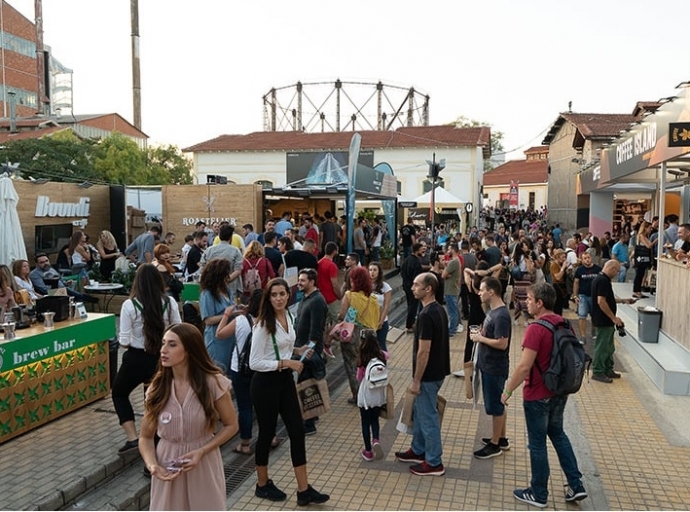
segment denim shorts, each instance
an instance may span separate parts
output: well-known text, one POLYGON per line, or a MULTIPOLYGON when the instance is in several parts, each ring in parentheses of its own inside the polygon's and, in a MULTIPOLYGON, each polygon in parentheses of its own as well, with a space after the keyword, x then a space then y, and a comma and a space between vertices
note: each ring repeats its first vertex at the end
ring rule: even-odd
POLYGON ((577 314, 578 312, 578 317, 583 319, 587 317, 591 313, 592 309, 592 297, 582 295, 578 295, 579 300, 577 314))
POLYGON ((481 372, 481 379, 485 409, 486 414, 492 416, 502 416, 504 412, 504 405, 502 404, 500 399, 503 392, 508 375, 494 375, 481 372))

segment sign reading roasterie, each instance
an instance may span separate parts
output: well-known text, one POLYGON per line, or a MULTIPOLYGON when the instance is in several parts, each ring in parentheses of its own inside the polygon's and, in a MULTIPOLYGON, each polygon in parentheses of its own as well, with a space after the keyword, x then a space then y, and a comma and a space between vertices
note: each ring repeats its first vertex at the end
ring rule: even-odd
POLYGON ((81 197, 77 203, 67 203, 51 202, 48 196, 38 196, 36 204, 35 217, 88 217, 90 214, 90 198, 86 197, 81 197))
POLYGON ((669 130, 670 134, 668 143, 669 147, 686 147, 690 146, 690 123, 686 122, 680 122, 676 123, 669 123, 669 130))

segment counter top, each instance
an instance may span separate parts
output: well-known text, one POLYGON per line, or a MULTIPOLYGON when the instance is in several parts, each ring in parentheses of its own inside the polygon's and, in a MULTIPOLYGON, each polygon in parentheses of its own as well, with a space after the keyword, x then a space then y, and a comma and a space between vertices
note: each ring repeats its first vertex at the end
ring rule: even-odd
POLYGON ((12 340, 0 340, 0 373, 4 372, 66 352, 112 338, 116 336, 115 315, 109 314, 89 313, 86 319, 71 319, 60 322, 56 322, 54 327, 46 329, 41 322, 26 329, 16 331, 17 337, 12 340))

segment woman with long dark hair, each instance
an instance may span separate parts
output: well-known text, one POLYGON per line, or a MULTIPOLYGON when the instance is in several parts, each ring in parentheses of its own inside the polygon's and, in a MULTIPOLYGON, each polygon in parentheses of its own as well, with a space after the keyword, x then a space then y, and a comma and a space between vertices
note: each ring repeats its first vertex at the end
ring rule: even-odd
POLYGON ((137 269, 129 298, 123 303, 120 315, 119 342, 126 350, 122 358, 122 363, 112 386, 112 400, 121 425, 127 437, 125 444, 117 452, 122 455, 138 451, 138 440, 134 417, 134 412, 129 397, 133 390, 140 384, 148 385, 156 370, 164 331, 167 325, 181 322, 177 301, 166 295, 161 274, 152 264, 143 264, 137 269))
POLYGON ((152 476, 150 510, 226 510, 226 491, 220 447, 238 431, 237 419, 229 392, 230 382, 213 363, 207 353, 199 330, 191 324, 179 323, 168 327, 163 335, 160 350, 160 364, 146 395, 145 417, 142 424, 140 452, 152 476), (160 438, 158 445, 154 447, 154 436, 156 432, 160 438), (222 421, 222 427, 216 433, 218 421, 222 421))
POLYGON ((307 344, 296 349, 294 345, 296 337, 293 318, 287 309, 290 293, 289 285, 283 278, 273 278, 263 291, 258 317, 253 332, 250 360, 250 366, 254 373, 250 387, 251 397, 256 413, 259 431, 255 454, 257 477, 255 496, 273 501, 284 501, 287 496, 282 490, 278 489, 268 475, 268 462, 272 439, 275 435, 278 415, 282 418, 289 435, 291 459, 298 487, 297 498, 298 505, 327 502, 330 497, 317 491, 308 483, 305 438, 301 412, 292 371, 299 373, 303 370, 303 362, 291 358, 295 355, 301 356, 310 349, 307 344))
POLYGON ((384 276, 382 267, 379 261, 372 261, 369 265, 368 270, 373 283, 372 294, 376 297, 380 310, 380 314, 376 334, 380 348, 384 351, 387 350, 386 345, 386 340, 389 329, 388 317, 388 313, 390 306, 392 294, 392 288, 383 278, 384 276))
POLYGON ((642 284, 645 272, 652 264, 653 258, 652 253, 659 239, 658 236, 654 241, 650 241, 652 225, 644 220, 640 226, 637 235, 633 259, 634 257, 635 274, 633 284, 633 291, 632 296, 637 299, 648 297, 642 294, 642 284))
POLYGON ((227 374, 230 363, 231 352, 234 344, 234 337, 219 339, 216 335, 217 328, 227 307, 236 304, 228 289, 230 282, 230 275, 233 271, 231 261, 225 258, 213 258, 205 265, 201 274, 200 287, 201 291, 199 301, 200 314, 204 325, 204 341, 209 354, 216 365, 221 368, 224 374, 227 374))

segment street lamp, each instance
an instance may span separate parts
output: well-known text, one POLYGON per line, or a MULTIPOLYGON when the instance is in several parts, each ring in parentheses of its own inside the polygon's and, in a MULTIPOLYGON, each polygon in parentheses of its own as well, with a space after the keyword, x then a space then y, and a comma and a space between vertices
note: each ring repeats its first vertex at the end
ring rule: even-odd
POLYGON ((432 182, 430 207, 431 213, 432 248, 436 248, 436 238, 434 237, 435 211, 435 192, 436 184, 439 178, 439 174, 445 167, 445 159, 441 159, 440 162, 436 162, 435 157, 435 151, 432 157, 432 161, 427 160, 426 162, 429 166, 429 173, 427 177, 432 182))

